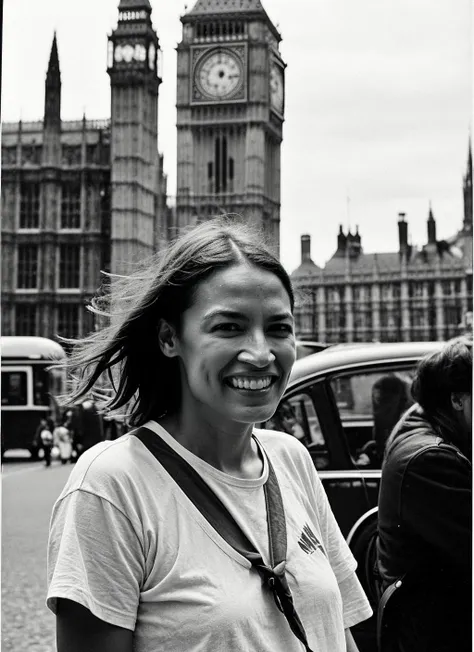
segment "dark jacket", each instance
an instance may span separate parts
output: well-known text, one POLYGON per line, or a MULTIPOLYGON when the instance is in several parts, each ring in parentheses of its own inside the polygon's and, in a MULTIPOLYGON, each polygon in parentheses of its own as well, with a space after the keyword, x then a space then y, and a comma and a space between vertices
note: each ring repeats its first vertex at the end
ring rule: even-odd
POLYGON ((384 587, 404 576, 402 586, 387 609, 393 646, 389 649, 406 652, 445 652, 471 650, 471 475, 470 442, 463 442, 450 423, 428 423, 421 408, 416 404, 406 414, 389 439, 383 465, 379 501, 379 523, 378 564, 384 587))

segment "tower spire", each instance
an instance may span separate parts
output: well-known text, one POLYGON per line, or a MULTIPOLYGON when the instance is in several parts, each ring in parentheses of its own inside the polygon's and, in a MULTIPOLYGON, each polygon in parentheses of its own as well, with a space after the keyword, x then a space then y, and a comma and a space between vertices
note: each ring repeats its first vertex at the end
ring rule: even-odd
POLYGON ((431 200, 429 206, 429 213, 428 215, 427 226, 428 244, 436 244, 436 224, 433 213, 432 209, 431 200))
POLYGON ((469 136, 468 149, 468 156, 466 173, 463 178, 464 211, 463 229, 467 232, 472 233, 473 219, 473 172, 472 155, 471 136, 469 136))
POLYGON ((61 84, 61 80, 59 60, 56 30, 54 34, 46 76, 45 85, 45 100, 44 123, 45 128, 50 127, 59 129, 60 125, 61 84))
POLYGON ((59 57, 58 53, 57 40, 57 35, 55 30, 52 44, 49 61, 47 73, 47 82, 48 80, 52 81, 58 78, 60 79, 59 57))

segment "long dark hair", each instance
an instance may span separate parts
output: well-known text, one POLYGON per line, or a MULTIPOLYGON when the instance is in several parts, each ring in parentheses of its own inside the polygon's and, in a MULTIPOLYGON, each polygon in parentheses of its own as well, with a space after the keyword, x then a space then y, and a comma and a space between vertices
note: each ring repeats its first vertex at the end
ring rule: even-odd
POLYGON ((108 412, 126 411, 130 426, 141 425, 153 416, 176 410, 179 405, 179 368, 177 360, 165 357, 160 350, 157 329, 160 319, 164 319, 180 333, 182 314, 191 305, 196 287, 214 272, 239 263, 245 262, 270 272, 279 278, 288 294, 292 311, 294 307, 294 296, 290 278, 278 260, 263 243, 263 234, 245 224, 225 216, 201 224, 186 232, 144 264, 132 275, 118 279, 112 277, 107 292, 93 301, 89 309, 100 318, 110 320, 107 326, 76 342, 71 355, 66 364, 75 380, 75 386, 66 399, 64 404, 72 404, 89 394, 102 379, 107 378, 112 388, 102 406, 108 412))

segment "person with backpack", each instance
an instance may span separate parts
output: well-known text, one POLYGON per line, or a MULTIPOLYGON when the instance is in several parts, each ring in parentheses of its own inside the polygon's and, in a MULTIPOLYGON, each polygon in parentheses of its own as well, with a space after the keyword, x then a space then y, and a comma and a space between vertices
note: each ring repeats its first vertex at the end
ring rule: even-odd
POLYGON ((426 357, 420 362, 413 382, 412 391, 416 403, 407 411, 395 428, 388 441, 382 470, 378 517, 378 565, 384 591, 379 606, 379 639, 381 652, 467 652, 471 650, 472 610, 471 598, 472 454, 472 340, 458 338, 445 344, 440 351, 426 357))
POLYGON ((91 393, 96 382, 108 374, 114 389, 108 407, 127 417, 133 430, 116 440, 100 442, 82 454, 53 509, 48 550, 48 605, 56 615, 58 652, 191 652, 200 650, 234 652, 357 652, 350 628, 371 615, 371 609, 355 573, 356 563, 336 523, 308 450, 294 437, 254 427, 272 417, 284 392, 295 357, 294 297, 290 279, 276 257, 262 245, 254 231, 229 218, 206 222, 185 233, 129 278, 111 283, 113 315, 108 327, 89 336, 68 358, 79 384, 69 399, 74 404, 91 393))

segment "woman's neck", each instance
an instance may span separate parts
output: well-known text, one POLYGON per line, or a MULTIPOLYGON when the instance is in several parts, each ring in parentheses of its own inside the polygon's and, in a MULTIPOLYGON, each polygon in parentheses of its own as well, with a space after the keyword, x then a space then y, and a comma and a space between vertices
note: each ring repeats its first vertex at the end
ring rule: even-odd
POLYGON ((261 476, 263 469, 263 464, 257 444, 252 437, 253 424, 235 424, 231 426, 218 425, 184 414, 166 415, 157 421, 166 430, 184 447, 192 453, 212 466, 221 471, 237 477, 248 478, 257 478, 261 476))

